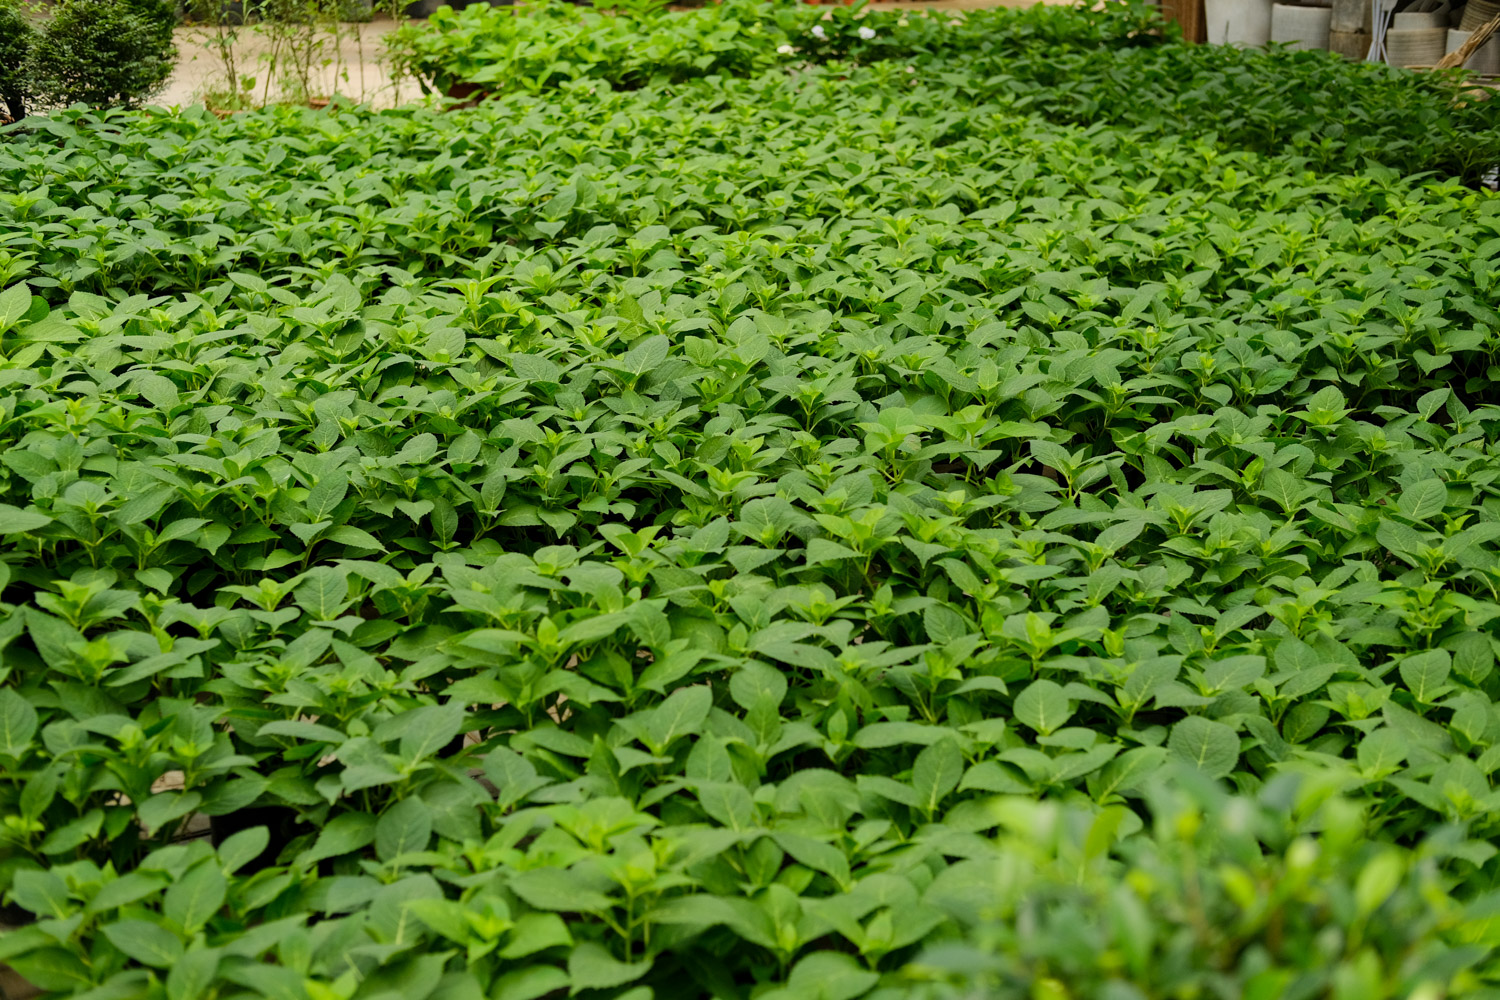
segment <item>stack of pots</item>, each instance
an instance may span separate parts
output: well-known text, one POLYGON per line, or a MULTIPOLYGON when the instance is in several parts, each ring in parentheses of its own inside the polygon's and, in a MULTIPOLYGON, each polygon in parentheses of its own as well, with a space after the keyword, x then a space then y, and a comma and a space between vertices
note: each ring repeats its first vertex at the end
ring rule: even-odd
POLYGON ((1432 67, 1448 50, 1448 34, 1449 8, 1447 3, 1427 4, 1419 2, 1401 13, 1395 13, 1390 30, 1385 35, 1387 64, 1404 67, 1432 67))
POLYGON ((1470 32, 1476 30, 1500 15, 1500 0, 1469 0, 1463 11, 1462 17, 1458 27, 1461 31, 1470 32))
MULTIPOLYGON (((1500 34, 1492 36, 1474 52, 1464 64, 1465 68, 1483 75, 1500 75, 1500 34)), ((1462 46, 1469 38, 1471 31, 1460 29, 1451 29, 1447 32, 1446 45, 1446 52, 1453 52, 1462 46)))

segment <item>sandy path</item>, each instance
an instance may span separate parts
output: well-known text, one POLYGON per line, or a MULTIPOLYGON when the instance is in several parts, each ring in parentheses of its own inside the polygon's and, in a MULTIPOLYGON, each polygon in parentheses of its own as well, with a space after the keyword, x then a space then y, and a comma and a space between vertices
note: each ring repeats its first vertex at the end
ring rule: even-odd
MULTIPOLYGON (((331 38, 326 40, 317 60, 325 65, 313 68, 313 96, 328 96, 336 93, 358 100, 368 100, 380 106, 392 106, 420 95, 413 81, 393 81, 383 59, 383 40, 396 24, 386 19, 369 23, 341 25, 337 48, 331 38)), ((179 106, 201 102, 204 91, 223 88, 224 67, 212 43, 212 30, 184 26, 175 33, 180 59, 165 91, 153 102, 163 106, 179 106)), ((259 100, 265 93, 271 45, 267 35, 253 27, 241 28, 234 48, 238 74, 256 78, 254 93, 259 100)), ((273 100, 278 96, 277 81, 273 80, 270 95, 273 100)))

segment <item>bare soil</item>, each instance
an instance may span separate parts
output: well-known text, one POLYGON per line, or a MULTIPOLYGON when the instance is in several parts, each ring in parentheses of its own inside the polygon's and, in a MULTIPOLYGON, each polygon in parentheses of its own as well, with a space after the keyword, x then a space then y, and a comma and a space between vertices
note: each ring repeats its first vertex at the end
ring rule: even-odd
MULTIPOLYGON (((331 97, 335 94, 389 108, 420 96, 414 81, 393 79, 383 54, 385 36, 396 27, 389 19, 378 19, 367 24, 342 24, 336 46, 332 37, 325 39, 312 72, 309 97, 331 97)), ((213 29, 183 26, 175 33, 180 59, 165 91, 154 102, 165 107, 184 106, 203 102, 206 93, 225 90, 225 70, 215 47, 213 29)), ((238 74, 255 78, 255 100, 287 98, 285 80, 271 79, 267 90, 272 45, 267 33, 248 27, 239 29, 234 51, 238 74)))

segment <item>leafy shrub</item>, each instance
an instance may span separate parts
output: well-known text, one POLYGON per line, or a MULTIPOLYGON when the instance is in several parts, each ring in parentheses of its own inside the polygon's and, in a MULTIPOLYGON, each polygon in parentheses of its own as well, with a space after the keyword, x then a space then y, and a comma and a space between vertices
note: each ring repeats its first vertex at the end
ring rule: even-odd
POLYGON ((38 101, 57 108, 78 102, 97 107, 137 107, 160 90, 171 74, 176 54, 172 33, 177 21, 175 5, 169 0, 59 0, 35 43, 27 69, 38 101))
MULTIPOLYGON (((440 8, 427 22, 409 24, 386 38, 404 69, 441 93, 460 85, 538 92, 571 80, 594 79, 629 88, 723 74, 745 76, 795 62, 893 54, 919 55, 926 50, 965 48, 995 23, 984 15, 938 45, 948 19, 868 10, 863 6, 831 8, 737 0, 672 13, 648 6, 634 15, 546 0, 537 4, 501 7, 474 5, 462 10, 440 8), (861 37, 861 29, 877 32, 878 40, 861 37)), ((1141 41, 1154 22, 1144 7, 1115 3, 1096 10, 1057 16, 1042 8, 1005 12, 1004 29, 1012 44, 1040 49, 1064 45, 1112 48, 1141 41)))
POLYGON ((0 111, 4 111, 13 121, 25 117, 30 87, 29 75, 25 71, 35 40, 36 33, 30 21, 11 0, 0 0, 0 111))
POLYGON ((282 109, 236 116, 59 112, 0 152, 0 893, 36 921, 0 940, 0 958, 58 995, 139 996, 772 998, 1494 996, 1500 601, 1500 409, 1495 403, 1500 197, 1381 166, 1315 171, 1305 143, 1257 152, 1162 128, 1032 113, 980 60, 937 75, 887 59, 619 90, 592 76, 458 112, 282 109))

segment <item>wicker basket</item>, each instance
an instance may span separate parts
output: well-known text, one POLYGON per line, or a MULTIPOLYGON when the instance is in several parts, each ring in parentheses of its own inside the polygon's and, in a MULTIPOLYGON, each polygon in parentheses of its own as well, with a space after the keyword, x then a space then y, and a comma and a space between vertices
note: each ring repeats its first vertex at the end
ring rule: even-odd
POLYGON ((1390 30, 1385 36, 1387 61, 1388 65, 1404 67, 1434 65, 1448 50, 1448 29, 1437 27, 1408 30, 1390 30))

